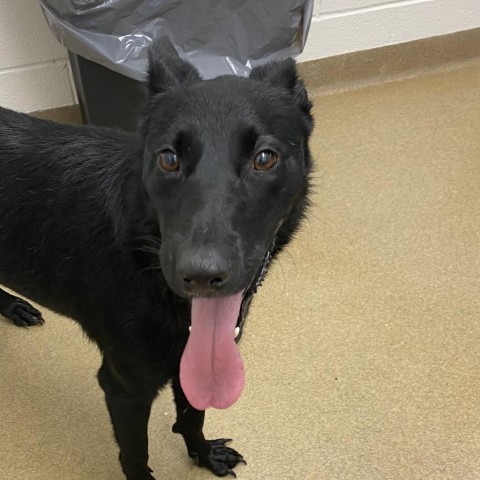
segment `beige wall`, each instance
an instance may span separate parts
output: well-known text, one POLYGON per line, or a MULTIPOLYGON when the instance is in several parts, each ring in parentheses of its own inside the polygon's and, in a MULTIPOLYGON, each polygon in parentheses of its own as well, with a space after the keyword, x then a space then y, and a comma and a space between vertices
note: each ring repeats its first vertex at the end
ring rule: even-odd
POLYGON ((306 48, 299 60, 310 60, 416 40, 480 27, 480 0, 315 0, 314 15, 306 48))
MULTIPOLYGON (((480 26, 480 0, 315 0, 314 16, 306 48, 299 60, 308 60, 361 50, 474 28, 480 26)), ((74 103, 74 95, 70 80, 66 52, 56 41, 50 33, 39 6, 38 0, 0 0, 0 105, 27 112, 57 107, 74 103)))
POLYGON ((22 111, 33 111, 73 104, 74 100, 68 69, 68 63, 65 51, 52 36, 46 23, 37 0, 0 0, 0 105, 22 111))

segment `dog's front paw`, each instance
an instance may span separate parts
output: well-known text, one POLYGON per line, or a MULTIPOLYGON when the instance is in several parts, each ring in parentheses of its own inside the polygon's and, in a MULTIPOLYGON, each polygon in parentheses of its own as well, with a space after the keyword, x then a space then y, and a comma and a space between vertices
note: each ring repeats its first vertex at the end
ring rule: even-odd
POLYGON ((13 297, 13 300, 0 309, 0 314, 9 319, 17 326, 26 327, 34 325, 43 325, 44 320, 40 312, 26 301, 20 298, 13 297))
POLYGON ((236 478, 236 474, 232 469, 239 463, 247 464, 242 455, 233 449, 226 446, 226 442, 232 441, 229 439, 218 439, 214 440, 206 440, 206 447, 202 453, 192 450, 188 452, 190 457, 193 458, 198 465, 209 469, 217 476, 222 477, 230 475, 236 478))

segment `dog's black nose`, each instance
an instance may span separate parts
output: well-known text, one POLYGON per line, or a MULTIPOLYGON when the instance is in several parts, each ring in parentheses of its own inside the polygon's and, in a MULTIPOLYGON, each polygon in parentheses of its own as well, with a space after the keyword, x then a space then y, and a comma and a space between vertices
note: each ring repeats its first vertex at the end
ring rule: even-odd
POLYGON ((207 255, 198 255, 192 256, 183 254, 177 263, 176 272, 176 277, 179 284, 186 292, 194 294, 213 294, 225 287, 229 279, 229 262, 221 255, 217 253, 211 253, 207 255))

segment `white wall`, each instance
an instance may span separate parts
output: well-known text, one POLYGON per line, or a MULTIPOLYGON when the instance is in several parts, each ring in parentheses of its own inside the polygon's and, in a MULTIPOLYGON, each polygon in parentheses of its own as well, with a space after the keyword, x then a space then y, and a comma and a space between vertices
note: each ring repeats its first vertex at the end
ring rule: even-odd
POLYGON ((73 104, 74 98, 68 72, 66 52, 52 36, 44 18, 37 0, 0 0, 0 105, 21 111, 29 112, 73 104))
POLYGON ((299 60, 309 60, 374 48, 480 27, 480 0, 315 0, 314 14, 306 47, 299 60))
MULTIPOLYGON (((308 60, 392 44, 474 28, 480 26, 480 0, 315 0, 314 16, 305 51, 299 60, 308 60)), ((0 105, 27 112, 74 104, 74 96, 68 72, 66 52, 56 41, 50 33, 39 6, 38 0, 0 0, 0 105)))

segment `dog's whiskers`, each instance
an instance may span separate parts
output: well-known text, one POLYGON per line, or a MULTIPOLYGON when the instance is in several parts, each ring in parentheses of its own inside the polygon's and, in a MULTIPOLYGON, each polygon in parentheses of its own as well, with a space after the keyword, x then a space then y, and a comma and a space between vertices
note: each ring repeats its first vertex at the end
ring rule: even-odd
POLYGON ((133 249, 136 251, 142 251, 148 253, 154 254, 155 255, 159 255, 160 250, 161 249, 147 246, 140 246, 133 249))
POLYGON ((295 277, 297 277, 298 273, 297 267, 294 256, 292 254, 288 249, 285 249, 284 251, 289 257, 292 262, 294 267, 295 277))
POLYGON ((139 240, 141 240, 154 243, 155 244, 159 246, 160 244, 161 246, 161 240, 159 237, 152 235, 140 235, 142 236, 138 236, 134 239, 139 240))
POLYGON ((159 265, 155 265, 157 266, 151 266, 145 267, 141 269, 140 268, 140 272, 145 273, 143 272, 152 271, 157 271, 161 272, 162 270, 161 266, 159 265))
POLYGON ((283 285, 282 292, 285 293, 286 289, 286 278, 284 270, 282 265, 279 259, 277 262, 279 266, 280 270, 282 274, 283 280, 283 285))
POLYGON ((147 243, 137 246, 133 247, 132 251, 139 251, 155 255, 155 256, 159 256, 161 243, 161 239, 159 237, 152 235, 141 235, 136 237, 135 236, 135 241, 139 242, 139 241, 147 243))

